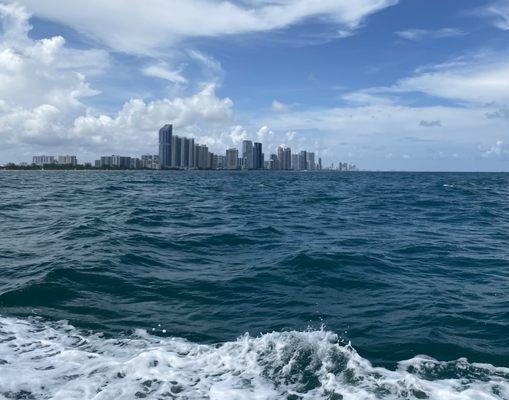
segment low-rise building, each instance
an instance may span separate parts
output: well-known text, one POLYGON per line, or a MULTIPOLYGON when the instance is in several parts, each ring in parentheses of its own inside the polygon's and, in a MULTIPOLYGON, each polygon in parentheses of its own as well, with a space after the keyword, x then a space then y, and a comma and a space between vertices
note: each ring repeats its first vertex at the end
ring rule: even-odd
POLYGON ((53 156, 41 155, 39 156, 33 156, 32 161, 32 163, 38 166, 42 166, 56 163, 55 157, 53 156))

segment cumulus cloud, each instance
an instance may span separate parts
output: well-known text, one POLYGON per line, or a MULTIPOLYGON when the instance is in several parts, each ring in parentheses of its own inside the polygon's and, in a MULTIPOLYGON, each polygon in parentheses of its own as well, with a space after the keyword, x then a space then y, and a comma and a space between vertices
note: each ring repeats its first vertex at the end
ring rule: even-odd
POLYGON ((267 126, 263 126, 258 130, 257 134, 258 140, 266 142, 267 141, 274 137, 274 132, 267 126))
POLYGON ((223 126, 228 125, 232 117, 233 102, 229 98, 219 99, 215 93, 215 86, 211 84, 207 86, 200 92, 192 96, 158 100, 146 103, 141 99, 133 99, 126 103, 114 118, 104 115, 90 115, 78 117, 74 122, 72 132, 79 136, 94 137, 103 145, 110 143, 112 148, 126 148, 126 140, 143 147, 149 142, 152 148, 156 148, 156 133, 160 126, 166 123, 172 123, 177 130, 201 132, 203 124, 209 126, 218 125, 223 126))
POLYGON ((401 31, 395 32, 396 35, 404 39, 412 41, 418 41, 428 39, 439 39, 444 38, 455 37, 464 35, 464 32, 462 30, 455 28, 442 28, 436 30, 416 29, 412 29, 401 31))
POLYGON ((248 135, 246 130, 242 127, 242 126, 238 125, 233 127, 228 135, 232 143, 237 145, 241 143, 243 140, 247 140, 248 139, 248 135))
POLYGON ((157 52, 183 39, 197 37, 206 37, 268 31, 287 27, 311 18, 319 18, 337 27, 344 37, 360 26, 366 17, 387 7, 397 4, 398 0, 316 0, 267 0, 260 2, 250 2, 236 3, 231 1, 209 0, 173 0, 170 8, 165 0, 146 0, 139 2, 120 0, 75 0, 71 2, 64 0, 18 0, 30 11, 43 18, 65 24, 95 40, 117 50, 130 53, 144 54, 157 52))
POLYGON ((0 21, 2 25, 2 33, 0 37, 0 143, 11 144, 19 142, 50 143, 57 137, 64 141, 69 139, 68 127, 74 118, 85 112, 86 108, 81 101, 84 98, 96 95, 100 92, 93 89, 87 81, 83 73, 79 72, 81 67, 101 70, 107 67, 109 60, 107 54, 100 51, 81 50, 66 48, 64 39, 60 36, 35 40, 29 39, 28 34, 30 29, 29 16, 22 7, 14 4, 8 5, 0 4, 0 21))
POLYGON ((482 152, 482 157, 486 158, 490 158, 509 159, 509 145, 508 145, 501 140, 498 140, 494 145, 483 151, 482 152))
MULTIPOLYGON (((98 95, 99 91, 92 88, 82 70, 101 71, 109 65, 109 57, 101 51, 72 49, 66 46, 65 38, 58 36, 34 41, 28 37, 30 17, 21 6, 0 4, 0 19, 3 28, 0 40, 0 148, 14 147, 51 148, 67 146, 75 150, 90 151, 101 149, 105 151, 127 151, 131 153, 136 149, 156 148, 155 131, 165 123, 173 123, 176 128, 189 132, 205 132, 207 127, 228 126, 232 119, 233 103, 230 99, 217 97, 215 84, 204 85, 198 92, 192 95, 146 102, 141 99, 130 99, 116 115, 105 115, 86 106, 83 102, 85 98, 98 95)), ((146 74, 179 83, 185 82, 185 78, 159 65, 146 68, 146 74)))

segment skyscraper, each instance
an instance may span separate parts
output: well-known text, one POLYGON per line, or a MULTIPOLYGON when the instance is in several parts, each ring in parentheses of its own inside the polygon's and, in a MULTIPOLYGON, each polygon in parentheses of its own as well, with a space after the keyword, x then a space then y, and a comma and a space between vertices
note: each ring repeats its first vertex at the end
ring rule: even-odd
POLYGON ((189 166, 189 153, 190 141, 188 138, 184 137, 182 139, 180 160, 180 167, 183 168, 188 168, 189 166))
POLYGON ((244 140, 242 143, 242 168, 245 169, 252 169, 254 168, 253 145, 252 141, 248 140, 244 140))
POLYGON ((315 156, 314 152, 308 152, 307 155, 307 169, 310 170, 315 170, 316 168, 315 160, 315 156))
POLYGON ((196 162, 195 157, 196 159, 195 152, 195 142, 194 138, 191 138, 190 140, 189 138, 188 165, 189 163, 188 167, 192 169, 195 168, 196 168, 196 162))
POLYGON ((279 168, 283 170, 290 170, 291 168, 291 150, 288 146, 284 145, 282 145, 278 147, 279 168))
POLYGON ((262 144, 257 142, 254 143, 253 154, 253 168, 256 169, 263 169, 264 167, 264 159, 262 151, 262 144))
POLYGON ((159 151, 160 169, 167 169, 171 168, 172 164, 172 124, 165 124, 159 131, 159 151))
POLYGON ((176 135, 172 137, 171 158, 171 167, 174 168, 179 168, 181 164, 181 155, 182 151, 181 150, 182 140, 183 139, 176 135))
POLYGON ((195 147, 196 167, 199 169, 208 169, 208 147, 205 145, 195 145, 195 147))
POLYGON ((299 154, 292 154, 291 159, 291 166, 292 170, 300 170, 300 158, 299 154))
POLYGON ((276 154, 271 154, 270 157, 271 165, 271 169, 275 169, 276 170, 280 169, 280 165, 278 157, 276 154))
POLYGON ((304 150, 300 152, 300 170, 304 170, 308 169, 307 166, 307 151, 304 150))

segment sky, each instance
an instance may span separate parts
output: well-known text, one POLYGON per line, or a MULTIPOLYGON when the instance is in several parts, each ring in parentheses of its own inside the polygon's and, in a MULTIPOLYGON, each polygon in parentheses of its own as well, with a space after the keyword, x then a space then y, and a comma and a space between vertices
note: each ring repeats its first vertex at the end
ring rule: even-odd
POLYGON ((509 171, 509 0, 121 0, 19 0, 15 2, 0 0, 0 163, 31 161, 33 155, 77 154, 80 162, 92 161, 101 155, 116 154, 134 156, 157 153, 157 130, 166 123, 174 124, 174 134, 192 137, 220 154, 228 147, 240 147, 243 139, 262 141, 266 157, 284 143, 294 151, 313 150, 326 166, 340 161, 357 164, 363 170, 509 171))

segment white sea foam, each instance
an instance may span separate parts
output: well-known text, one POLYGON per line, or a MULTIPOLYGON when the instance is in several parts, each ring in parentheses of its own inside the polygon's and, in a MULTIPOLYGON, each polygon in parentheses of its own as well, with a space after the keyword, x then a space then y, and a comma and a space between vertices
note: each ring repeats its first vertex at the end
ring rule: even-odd
POLYGON ((470 363, 464 360, 446 363, 422 356, 400 363, 396 371, 373 367, 369 361, 360 357, 352 347, 341 345, 336 335, 326 331, 285 332, 266 334, 255 338, 245 335, 236 341, 214 346, 197 344, 181 339, 160 338, 141 331, 128 338, 110 339, 97 334, 86 334, 63 322, 54 323, 0 317, 0 399, 125 399, 140 398, 163 399, 259 400, 284 399, 433 399, 462 400, 509 399, 509 369, 470 363))

